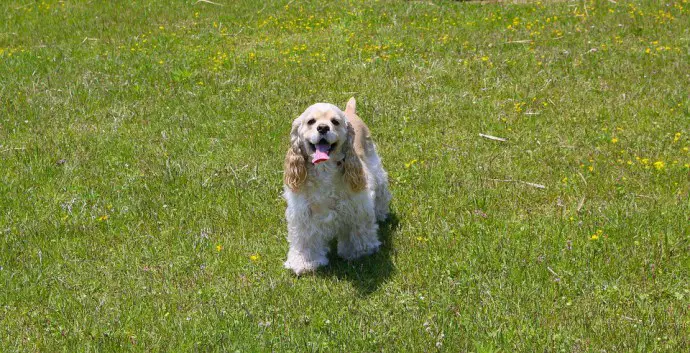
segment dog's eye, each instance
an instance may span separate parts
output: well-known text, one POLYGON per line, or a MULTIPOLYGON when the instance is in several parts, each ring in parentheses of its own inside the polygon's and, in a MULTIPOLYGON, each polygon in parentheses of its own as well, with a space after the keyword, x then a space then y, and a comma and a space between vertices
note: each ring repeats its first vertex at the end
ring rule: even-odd
POLYGON ((309 125, 313 125, 316 121, 315 119, 311 119, 309 120, 308 120, 307 124, 309 125))
POLYGON ((333 125, 338 126, 341 124, 335 119, 332 119, 331 121, 333 125))

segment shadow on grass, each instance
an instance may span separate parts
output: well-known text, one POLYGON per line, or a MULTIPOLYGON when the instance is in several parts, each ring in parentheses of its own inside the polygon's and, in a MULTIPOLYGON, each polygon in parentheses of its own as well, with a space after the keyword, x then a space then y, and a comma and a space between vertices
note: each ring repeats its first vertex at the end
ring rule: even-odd
POLYGON ((337 252, 334 247, 329 254, 329 265, 319 270, 318 275, 322 277, 334 277, 345 280, 350 281, 356 289, 359 295, 366 296, 374 292, 384 283, 388 280, 395 271, 391 258, 393 250, 392 245, 392 238, 398 227, 399 221, 395 213, 390 213, 387 220, 379 224, 379 238, 382 244, 377 253, 354 261, 349 262, 338 257, 337 252))

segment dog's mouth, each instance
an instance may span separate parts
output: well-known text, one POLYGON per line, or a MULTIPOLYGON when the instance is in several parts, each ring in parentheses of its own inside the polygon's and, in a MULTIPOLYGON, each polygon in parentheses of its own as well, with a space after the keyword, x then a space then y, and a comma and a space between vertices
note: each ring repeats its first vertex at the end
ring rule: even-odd
POLYGON ((315 165, 322 162, 326 161, 330 158, 329 156, 331 152, 336 148, 337 143, 330 144, 326 139, 321 139, 317 144, 309 143, 309 145, 314 152, 312 159, 312 163, 315 165))

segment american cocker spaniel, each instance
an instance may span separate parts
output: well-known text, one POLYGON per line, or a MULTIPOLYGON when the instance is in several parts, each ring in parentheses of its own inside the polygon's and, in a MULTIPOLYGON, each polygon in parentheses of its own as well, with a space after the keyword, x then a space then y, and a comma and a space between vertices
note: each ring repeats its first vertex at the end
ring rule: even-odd
POLYGON ((376 252, 381 244, 377 236, 378 226, 377 221, 384 221, 388 215, 391 195, 388 189, 388 178, 366 125, 355 113, 355 98, 350 98, 344 112, 333 104, 318 103, 311 106, 293 121, 289 148, 286 155, 284 169, 284 196, 287 201, 286 217, 288 226, 289 251, 284 266, 298 274, 312 271, 328 263, 329 242, 336 237, 338 255, 348 261, 376 252))

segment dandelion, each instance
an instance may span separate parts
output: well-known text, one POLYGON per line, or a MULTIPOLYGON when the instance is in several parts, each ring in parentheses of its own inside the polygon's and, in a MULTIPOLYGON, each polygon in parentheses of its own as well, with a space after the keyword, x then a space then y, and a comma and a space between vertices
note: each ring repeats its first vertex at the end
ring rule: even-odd
POLYGON ((590 240, 595 241, 599 239, 603 234, 603 231, 599 229, 596 232, 590 236, 590 240))
POLYGON ((659 171, 663 170, 665 166, 665 163, 662 161, 657 161, 653 163, 654 168, 659 171))
POLYGON ((410 161, 411 162, 405 163, 405 168, 408 169, 416 163, 418 162, 417 159, 414 159, 410 161))
POLYGON ((611 139, 611 143, 615 144, 618 143, 619 139, 618 141, 618 138, 614 137, 611 139))
POLYGON ((109 216, 107 215, 103 215, 97 219, 99 220, 97 221, 101 221, 101 222, 105 221, 109 219, 109 216))
POLYGON ((260 255, 258 254, 254 254, 249 257, 251 261, 255 262, 259 260, 260 259, 260 255))
POLYGON ((673 141, 674 143, 680 140, 681 134, 682 133, 678 132, 676 133, 675 133, 673 141))
POLYGON ((217 244, 219 245, 216 245, 216 249, 218 253, 219 252, 222 251, 223 247, 221 244, 217 244))
POLYGON ((517 113, 521 113, 523 110, 523 106, 527 105, 526 104, 526 103, 521 102, 517 102, 515 103, 514 104, 514 111, 517 113))

